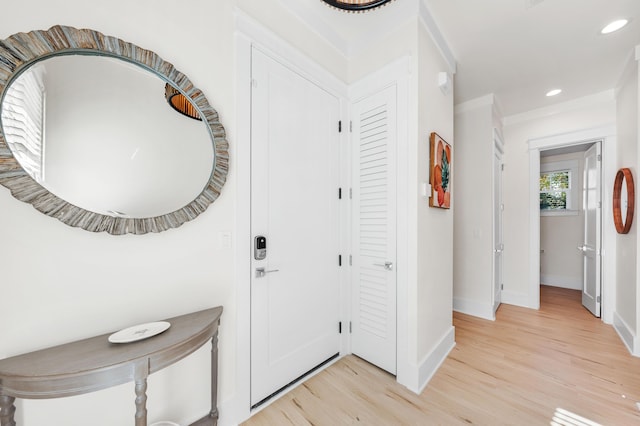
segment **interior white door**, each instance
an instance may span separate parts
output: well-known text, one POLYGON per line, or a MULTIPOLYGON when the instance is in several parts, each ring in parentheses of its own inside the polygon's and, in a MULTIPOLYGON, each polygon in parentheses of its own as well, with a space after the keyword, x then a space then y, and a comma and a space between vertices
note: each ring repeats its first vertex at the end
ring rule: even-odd
POLYGON ((494 154, 493 163, 494 171, 493 180, 494 184, 493 193, 493 199, 494 203, 493 210, 494 215, 493 222, 494 259, 493 272, 494 287, 493 290, 493 310, 495 314, 501 302, 501 297, 503 278, 503 253, 504 249, 503 238, 503 182, 502 178, 503 174, 503 154, 501 146, 499 142, 495 139, 494 144, 494 154))
POLYGON ((391 373, 396 374, 396 190, 396 159, 397 123, 396 87, 393 86, 361 100, 353 105, 352 159, 353 163, 352 236, 353 263, 352 268, 352 331, 351 348, 353 353, 391 373))
POLYGON ((579 248, 583 254, 583 265, 584 269, 582 297, 582 304, 598 318, 601 314, 601 145, 599 141, 586 151, 584 157, 583 207, 584 217, 584 244, 579 248))
POLYGON ((251 315, 251 402, 255 406, 323 362, 339 353, 339 272, 338 267, 339 239, 338 190, 339 170, 338 131, 339 99, 255 48, 252 53, 252 129, 251 224, 255 247, 255 237, 264 236, 266 247, 264 259, 252 252, 251 315))

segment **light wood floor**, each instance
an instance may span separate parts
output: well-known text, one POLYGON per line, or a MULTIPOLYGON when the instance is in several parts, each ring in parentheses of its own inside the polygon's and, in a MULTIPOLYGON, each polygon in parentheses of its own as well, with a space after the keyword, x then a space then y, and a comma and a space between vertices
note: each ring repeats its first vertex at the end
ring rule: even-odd
POLYGON ((631 356, 611 326, 605 325, 580 305, 580 292, 543 286, 541 294, 541 309, 537 311, 506 305, 500 306, 495 323, 454 312, 457 345, 420 396, 395 383, 394 377, 354 356, 347 356, 259 412, 243 425, 249 426, 262 425, 453 425, 462 424, 497 425, 588 425, 587 419, 605 425, 640 425, 640 410, 636 404, 640 399, 640 359, 631 356))

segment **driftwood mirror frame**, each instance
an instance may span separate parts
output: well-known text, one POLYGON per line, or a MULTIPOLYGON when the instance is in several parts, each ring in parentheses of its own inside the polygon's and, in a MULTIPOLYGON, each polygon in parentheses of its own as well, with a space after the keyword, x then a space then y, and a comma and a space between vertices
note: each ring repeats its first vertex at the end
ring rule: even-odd
POLYGON ((613 215, 616 231, 621 234, 626 234, 630 231, 633 221, 635 201, 635 192, 633 176, 629 168, 622 168, 617 173, 614 181, 613 200, 613 215), (623 221, 623 215, 621 201, 621 197, 623 189, 622 186, 623 181, 625 182, 627 199, 627 203, 625 215, 625 220, 623 221))
POLYGON ((0 184, 8 188, 16 199, 30 204, 39 211, 68 225, 94 232, 107 232, 114 235, 133 234, 144 234, 150 232, 159 232, 178 227, 202 213, 217 199, 226 180, 229 158, 225 130, 215 109, 210 105, 202 92, 194 86, 187 77, 153 52, 111 36, 107 36, 93 30, 58 25, 48 29, 15 34, 0 42, 0 100, 4 99, 5 92, 11 83, 25 69, 34 63, 55 55, 76 54, 109 56, 133 63, 155 74, 175 87, 191 101, 205 122, 213 144, 214 162, 211 175, 203 190, 192 202, 177 210, 164 215, 146 218, 114 217, 86 210, 70 203, 50 192, 34 180, 22 167, 12 154, 0 125, 0 184))

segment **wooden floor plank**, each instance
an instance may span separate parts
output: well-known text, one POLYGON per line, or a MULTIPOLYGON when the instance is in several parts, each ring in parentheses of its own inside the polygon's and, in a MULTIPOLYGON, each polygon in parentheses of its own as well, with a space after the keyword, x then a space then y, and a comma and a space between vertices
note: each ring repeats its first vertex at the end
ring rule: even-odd
POLYGON ((395 383, 395 377, 354 356, 345 357, 257 413, 243 425, 249 426, 278 425, 447 425, 465 424, 488 425, 550 425, 556 415, 558 424, 587 425, 580 418, 604 425, 640 425, 640 410, 636 404, 640 401, 640 359, 631 356, 612 327, 604 324, 581 306, 580 291, 541 286, 541 309, 537 311, 508 305, 499 307, 495 323, 455 312, 456 346, 420 396, 395 383))

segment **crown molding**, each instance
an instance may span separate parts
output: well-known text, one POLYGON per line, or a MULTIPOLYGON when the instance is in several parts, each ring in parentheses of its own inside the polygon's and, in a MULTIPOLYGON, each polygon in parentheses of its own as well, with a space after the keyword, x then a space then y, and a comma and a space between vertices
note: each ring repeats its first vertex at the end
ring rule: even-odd
POLYGON ((497 109, 499 113, 502 108, 496 108, 496 102, 497 100, 494 94, 489 94, 467 101, 455 105, 454 110, 455 114, 458 114, 473 110, 478 108, 490 106, 497 109))
MULTIPOLYGON (((388 14, 387 24, 383 28, 378 27, 375 32, 352 40, 347 39, 334 30, 331 25, 313 12, 313 8, 306 7, 304 3, 297 0, 280 0, 283 6, 303 22, 315 33, 326 41, 338 51, 347 59, 362 51, 367 49, 379 42, 407 23, 411 19, 417 18, 430 35, 448 66, 450 73, 455 74, 456 70, 456 59, 440 29, 439 29, 424 0, 399 0, 391 2, 384 7, 367 13, 384 13, 388 14)), ((354 20, 358 17, 355 13, 354 20)))
POLYGON ((297 0, 281 0, 283 6, 307 25, 315 33, 326 41, 337 50, 346 58, 349 56, 349 42, 341 36, 329 25, 315 14, 301 2, 297 0))
POLYGON ((457 61, 444 36, 435 21, 424 0, 419 0, 418 12, 420 23, 426 28, 447 64, 451 73, 455 74, 457 70, 457 61))
POLYGON ((522 113, 512 115, 502 118, 503 126, 508 126, 517 124, 536 119, 544 118, 568 111, 590 107, 596 105, 615 101, 615 90, 611 89, 605 91, 549 106, 532 110, 522 113))

